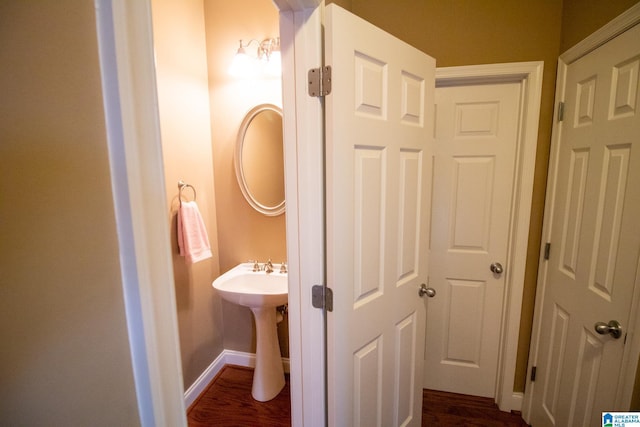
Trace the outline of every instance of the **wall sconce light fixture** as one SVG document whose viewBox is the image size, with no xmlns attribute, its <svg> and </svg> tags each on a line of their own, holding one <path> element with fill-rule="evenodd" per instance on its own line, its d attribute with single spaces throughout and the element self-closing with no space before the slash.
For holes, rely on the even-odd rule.
<svg viewBox="0 0 640 427">
<path fill-rule="evenodd" d="M 239 42 L 239 46 L 229 69 L 230 74 L 237 77 L 256 77 L 261 75 L 272 76 L 281 76 L 280 38 L 268 38 L 261 41 L 253 39 L 245 44 L 241 39 Z M 248 54 L 246 50 L 253 42 L 258 45 L 255 57 Z"/>
</svg>

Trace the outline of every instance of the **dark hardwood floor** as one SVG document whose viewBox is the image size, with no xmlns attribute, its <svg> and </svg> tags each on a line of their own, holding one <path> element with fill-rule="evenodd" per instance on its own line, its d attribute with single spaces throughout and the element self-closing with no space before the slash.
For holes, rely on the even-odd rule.
<svg viewBox="0 0 640 427">
<path fill-rule="evenodd" d="M 252 398 L 251 393 L 253 369 L 231 365 L 225 365 L 205 391 L 198 398 L 187 411 L 188 426 L 193 427 L 216 426 L 264 426 L 275 427 L 291 425 L 291 417 L 289 384 L 288 375 L 285 387 L 275 399 L 267 402 L 258 402 Z"/>
<path fill-rule="evenodd" d="M 492 398 L 485 398 L 445 392 L 430 390 L 423 390 L 423 411 L 422 426 L 449 426 L 516 427 L 527 426 L 519 414 L 508 413 L 500 411 Z"/>
<path fill-rule="evenodd" d="M 253 370 L 248 368 L 230 365 L 226 365 L 207 388 L 190 407 L 187 413 L 189 427 L 220 426 L 270 426 L 274 427 L 291 426 L 290 394 L 288 377 L 284 390 L 274 399 L 264 403 L 255 401 L 251 396 L 251 389 Z M 495 426 L 514 427 L 527 426 L 519 415 L 499 411 L 492 399 L 475 397 L 429 390 L 423 392 L 423 426 L 476 426 L 491 427 Z"/>
</svg>

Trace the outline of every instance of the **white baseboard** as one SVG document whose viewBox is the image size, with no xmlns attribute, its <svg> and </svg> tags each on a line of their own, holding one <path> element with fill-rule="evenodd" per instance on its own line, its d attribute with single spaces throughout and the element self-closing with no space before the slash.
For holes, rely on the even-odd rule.
<svg viewBox="0 0 640 427">
<path fill-rule="evenodd" d="M 524 395 L 524 393 L 520 392 L 515 392 L 512 394 L 511 403 L 511 411 L 517 411 L 521 412 L 522 410 Z"/>
<path fill-rule="evenodd" d="M 222 368 L 225 364 L 225 351 L 223 351 L 204 371 L 188 389 L 186 390 L 184 396 L 185 406 L 187 409 L 204 390 Z"/>
<path fill-rule="evenodd" d="M 253 368 L 255 368 L 255 354 L 230 350 L 224 350 L 203 372 L 185 392 L 184 396 L 185 406 L 187 409 L 206 388 L 225 365 L 229 364 Z M 290 360 L 287 358 L 282 358 L 285 373 L 290 373 Z"/>
<path fill-rule="evenodd" d="M 524 395 L 522 392 L 512 392 L 512 394 L 504 397 L 498 401 L 496 399 L 496 403 L 501 411 L 507 412 L 516 411 L 520 411 L 522 410 Z"/>
</svg>

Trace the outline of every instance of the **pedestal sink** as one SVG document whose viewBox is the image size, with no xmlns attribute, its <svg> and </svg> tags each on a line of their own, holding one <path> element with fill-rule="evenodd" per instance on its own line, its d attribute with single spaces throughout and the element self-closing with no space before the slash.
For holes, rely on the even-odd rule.
<svg viewBox="0 0 640 427">
<path fill-rule="evenodd" d="M 285 384 L 284 373 L 277 333 L 276 307 L 288 303 L 288 282 L 286 273 L 279 273 L 280 265 L 274 264 L 274 271 L 270 273 L 263 271 L 253 272 L 253 263 L 242 263 L 220 276 L 213 282 L 213 286 L 220 294 L 222 298 L 230 302 L 251 308 L 256 326 L 256 364 L 253 377 L 252 394 L 253 398 L 262 402 L 270 400 L 277 396 Z"/>
</svg>

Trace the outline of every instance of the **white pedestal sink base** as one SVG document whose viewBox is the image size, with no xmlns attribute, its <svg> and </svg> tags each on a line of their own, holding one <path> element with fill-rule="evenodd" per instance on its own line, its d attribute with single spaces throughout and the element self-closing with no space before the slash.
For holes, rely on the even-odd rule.
<svg viewBox="0 0 640 427">
<path fill-rule="evenodd" d="M 263 402 L 275 398 L 283 388 L 285 384 L 284 372 L 278 340 L 277 332 L 276 311 L 275 307 L 261 307 L 257 308 L 251 307 L 254 316 L 256 327 L 256 339 L 257 343 L 256 352 L 256 365 L 254 373 L 252 389 L 252 395 L 255 400 Z"/>
<path fill-rule="evenodd" d="M 242 263 L 215 279 L 212 285 L 220 294 L 222 298 L 232 303 L 247 307 L 252 310 L 256 326 L 256 365 L 253 378 L 252 395 L 255 400 L 263 402 L 270 400 L 277 396 L 285 385 L 284 371 L 279 346 L 277 334 L 276 307 L 287 303 L 288 297 L 288 277 L 286 272 L 278 273 L 281 266 L 276 264 L 273 272 L 254 271 L 254 263 Z"/>
</svg>

